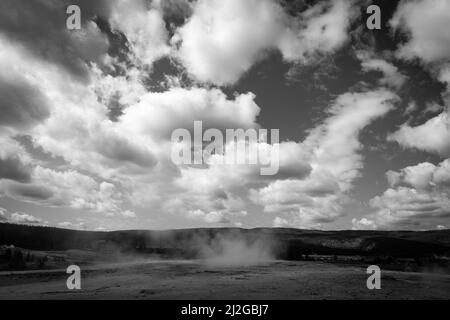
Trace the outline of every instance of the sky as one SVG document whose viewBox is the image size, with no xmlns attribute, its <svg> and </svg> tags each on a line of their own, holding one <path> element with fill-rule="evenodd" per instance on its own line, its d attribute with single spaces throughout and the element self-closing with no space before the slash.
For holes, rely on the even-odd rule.
<svg viewBox="0 0 450 320">
<path fill-rule="evenodd" d="M 204 227 L 287 227 L 311 229 L 398 230 L 447 229 L 450 222 L 450 0 L 379 1 L 361 0 L 314 1 L 302 0 L 101 0 L 95 1 L 1 0 L 0 10 L 0 222 L 42 225 L 84 230 L 161 229 Z M 252 165 L 211 163 L 203 165 L 176 165 L 170 156 L 174 146 L 171 135 L 175 129 L 193 129 L 194 121 L 202 121 L 203 128 L 228 129 L 279 129 L 279 173 L 265 177 Z M 67 27 L 68 5 L 78 5 L 81 15 L 81 28 L 72 30 Z M 369 29 L 366 24 L 369 5 L 379 5 L 381 16 L 380 29 Z M 271 148 L 265 141 L 255 141 L 256 148 Z"/>
</svg>

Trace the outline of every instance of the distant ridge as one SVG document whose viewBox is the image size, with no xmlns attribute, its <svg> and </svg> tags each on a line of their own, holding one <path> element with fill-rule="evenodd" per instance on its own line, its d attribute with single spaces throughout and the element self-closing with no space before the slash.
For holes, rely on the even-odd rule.
<svg viewBox="0 0 450 320">
<path fill-rule="evenodd" d="M 4 223 L 0 223 L 0 245 L 12 245 L 23 248 L 37 250 L 95 249 L 102 245 L 107 244 L 121 251 L 144 251 L 152 248 L 169 249 L 175 248 L 189 256 L 195 256 L 198 248 L 205 243 L 209 243 L 221 238 L 229 238 L 241 240 L 250 243 L 258 241 L 272 247 L 277 253 L 277 257 L 281 259 L 295 259 L 299 256 L 307 254 L 342 255 L 386 255 L 398 257 L 418 257 L 434 255 L 443 255 L 450 256 L 450 230 L 412 231 L 327 231 L 284 228 L 257 228 L 251 229 L 229 228 L 196 228 L 158 231 L 148 230 L 98 231 L 85 231 L 64 229 L 52 227 L 23 225 Z"/>
</svg>

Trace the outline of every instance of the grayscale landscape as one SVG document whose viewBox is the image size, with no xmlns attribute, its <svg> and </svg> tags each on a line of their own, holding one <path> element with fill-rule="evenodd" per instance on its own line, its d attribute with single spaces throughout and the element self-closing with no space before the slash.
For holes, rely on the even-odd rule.
<svg viewBox="0 0 450 320">
<path fill-rule="evenodd" d="M 0 300 L 21 299 L 227 299 L 284 300 L 307 299 L 450 299 L 450 0 L 0 0 Z M 272 305 L 265 318 L 275 318 Z M 195 315 L 175 309 L 178 315 Z M 161 301 L 154 305 L 167 309 Z"/>
<path fill-rule="evenodd" d="M 86 232 L 43 227 L 35 227 L 0 224 L 3 245 L 0 259 L 0 299 L 450 299 L 450 247 L 448 231 L 413 232 L 319 231 L 288 229 L 198 229 L 163 231 L 140 231 Z M 367 277 L 366 268 L 373 264 L 381 266 L 381 290 L 369 290 L 366 285 Z M 73 263 L 81 267 L 81 290 L 68 290 L 66 268 Z M 5 261 L 6 250 L 12 251 L 10 261 Z M 21 251 L 22 262 L 13 259 Z"/>
</svg>

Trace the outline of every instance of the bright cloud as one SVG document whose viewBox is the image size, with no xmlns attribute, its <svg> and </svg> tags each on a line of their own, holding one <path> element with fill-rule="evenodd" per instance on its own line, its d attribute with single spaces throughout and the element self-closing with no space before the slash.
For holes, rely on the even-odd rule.
<svg viewBox="0 0 450 320">
<path fill-rule="evenodd" d="M 428 63 L 433 62 L 448 61 L 450 54 L 450 35 L 448 32 L 448 22 L 450 18 L 450 3 L 446 0 L 421 0 L 417 1 L 402 1 L 399 6 L 395 14 L 390 22 L 391 26 L 407 33 L 409 40 L 399 48 L 398 55 L 406 59 L 419 58 Z"/>
<path fill-rule="evenodd" d="M 186 24 L 179 28 L 172 40 L 175 46 L 179 46 L 178 57 L 191 75 L 196 79 L 202 82 L 209 82 L 221 85 L 233 84 L 270 50 L 276 49 L 280 50 L 284 58 L 289 61 L 300 61 L 305 62 L 313 58 L 317 54 L 333 52 L 345 43 L 348 37 L 347 29 L 356 12 L 351 8 L 351 1 L 334 1 L 319 4 L 307 10 L 298 17 L 294 17 L 287 15 L 279 4 L 272 0 L 257 0 L 243 1 L 235 0 L 225 1 L 215 0 L 211 1 L 201 0 L 194 3 L 192 15 Z"/>
<path fill-rule="evenodd" d="M 403 124 L 400 129 L 389 136 L 389 140 L 398 142 L 401 145 L 408 148 L 414 148 L 430 152 L 436 153 L 444 157 L 450 157 L 450 125 L 448 112 L 445 111 L 435 117 L 428 120 L 423 124 L 416 126 L 411 126 L 407 124 Z"/>
<path fill-rule="evenodd" d="M 303 180 L 289 179 L 276 181 L 261 189 L 251 191 L 253 200 L 257 203 L 263 205 L 266 212 L 286 213 L 291 219 L 291 224 L 301 227 L 320 227 L 324 223 L 328 223 L 333 221 L 342 214 L 342 206 L 346 200 L 346 193 L 351 189 L 354 179 L 358 177 L 363 166 L 362 157 L 358 152 L 362 147 L 358 139 L 358 135 L 363 128 L 376 119 L 384 115 L 393 108 L 392 102 L 396 99 L 395 95 L 388 91 L 374 91 L 362 93 L 347 93 L 339 96 L 329 110 L 330 116 L 320 125 L 312 130 L 309 135 L 302 144 L 302 149 L 309 153 L 312 170 L 310 176 Z"/>
</svg>

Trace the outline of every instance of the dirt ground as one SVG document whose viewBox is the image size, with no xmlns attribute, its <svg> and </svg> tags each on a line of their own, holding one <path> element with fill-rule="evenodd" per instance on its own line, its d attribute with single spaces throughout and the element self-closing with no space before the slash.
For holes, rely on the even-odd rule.
<svg viewBox="0 0 450 320">
<path fill-rule="evenodd" d="M 0 272 L 0 299 L 240 299 L 450 299 L 450 275 L 426 273 L 415 273 L 391 271 L 382 271 L 381 290 L 368 290 L 366 286 L 367 275 L 365 267 L 316 262 L 275 261 L 253 266 L 220 266 L 210 265 L 200 261 L 136 261 L 138 262 L 114 263 L 82 267 L 81 274 L 81 290 L 67 290 L 66 283 L 67 275 L 64 269 L 34 271 Z"/>
</svg>

